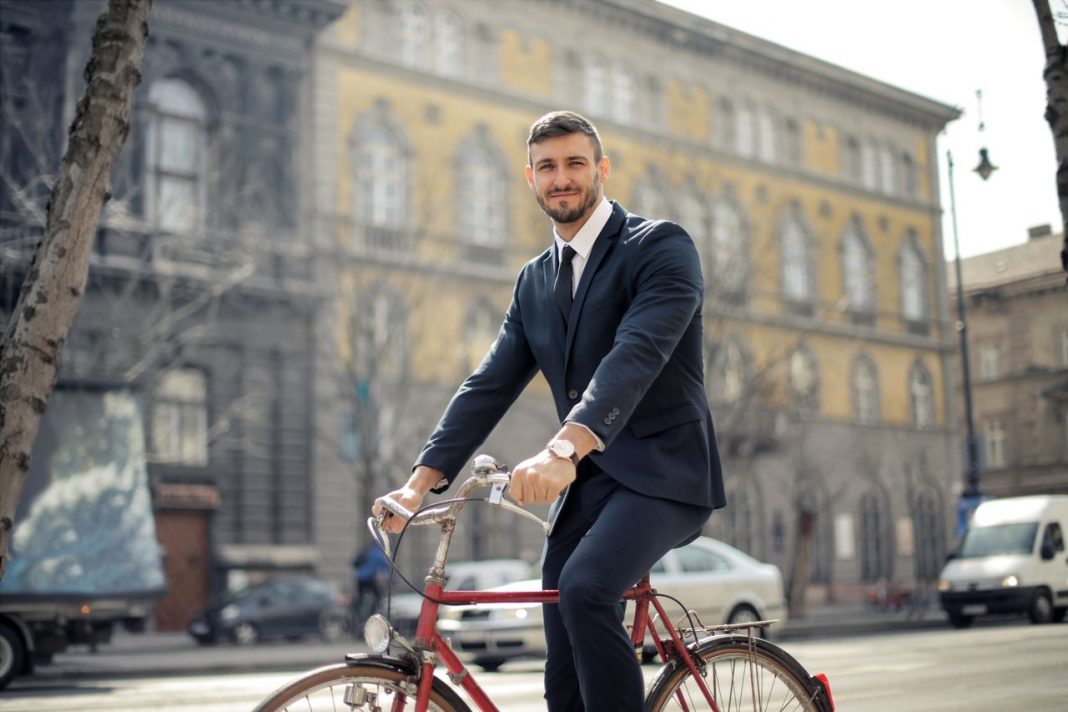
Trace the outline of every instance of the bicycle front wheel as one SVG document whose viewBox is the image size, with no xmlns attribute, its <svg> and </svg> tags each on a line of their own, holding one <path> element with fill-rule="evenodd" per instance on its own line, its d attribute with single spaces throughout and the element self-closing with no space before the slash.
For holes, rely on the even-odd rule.
<svg viewBox="0 0 1068 712">
<path fill-rule="evenodd" d="M 700 644 L 695 651 L 698 660 L 697 667 L 720 712 L 768 711 L 826 712 L 829 708 L 822 686 L 811 678 L 801 665 L 783 650 L 763 639 L 734 636 L 714 637 Z M 684 710 L 688 712 L 713 709 L 709 704 L 700 686 L 682 659 L 676 658 L 668 662 L 650 687 L 645 706 L 646 712 L 659 712 L 663 710 Z"/>
<path fill-rule="evenodd" d="M 376 710 L 392 710 L 414 708 L 419 676 L 401 663 L 390 659 L 369 657 L 361 660 L 316 669 L 277 690 L 255 708 L 254 712 L 280 712 L 298 709 L 302 712 Z M 435 678 L 428 709 L 434 712 L 470 712 L 469 708 L 457 694 L 442 680 Z"/>
</svg>

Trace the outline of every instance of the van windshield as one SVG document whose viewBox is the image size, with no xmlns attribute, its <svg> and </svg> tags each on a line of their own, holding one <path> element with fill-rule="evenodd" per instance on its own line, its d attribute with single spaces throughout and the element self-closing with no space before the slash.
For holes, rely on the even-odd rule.
<svg viewBox="0 0 1068 712">
<path fill-rule="evenodd" d="M 1021 554 L 1031 554 L 1038 527 L 1038 522 L 1029 522 L 970 528 L 967 533 L 961 549 L 960 558 L 974 558 L 998 555 Z"/>
</svg>

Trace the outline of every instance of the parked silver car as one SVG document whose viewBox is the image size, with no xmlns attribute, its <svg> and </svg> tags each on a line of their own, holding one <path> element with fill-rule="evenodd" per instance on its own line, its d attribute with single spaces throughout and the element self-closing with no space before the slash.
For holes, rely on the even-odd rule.
<svg viewBox="0 0 1068 712">
<path fill-rule="evenodd" d="M 652 569 L 652 584 L 661 593 L 676 597 L 690 609 L 694 610 L 705 625 L 775 619 L 779 621 L 771 626 L 772 631 L 781 626 L 786 614 L 782 576 L 777 566 L 763 563 L 724 543 L 707 537 L 701 537 L 688 545 L 668 552 Z M 487 670 L 492 671 L 508 660 L 523 657 L 542 657 L 546 653 L 540 604 L 509 604 L 466 605 L 443 610 L 438 629 L 450 640 L 455 651 Z M 493 590 L 539 590 L 541 581 L 533 579 L 500 586 Z M 662 597 L 661 602 L 674 623 L 684 612 L 672 601 Z"/>
</svg>

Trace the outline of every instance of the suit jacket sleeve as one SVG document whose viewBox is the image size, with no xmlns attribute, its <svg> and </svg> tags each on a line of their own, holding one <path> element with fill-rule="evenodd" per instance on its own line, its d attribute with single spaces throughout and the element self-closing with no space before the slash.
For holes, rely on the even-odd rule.
<svg viewBox="0 0 1068 712">
<path fill-rule="evenodd" d="M 536 373 L 536 363 L 525 334 L 518 296 L 524 273 L 520 273 L 515 292 L 496 340 L 477 368 L 462 384 L 451 400 L 429 440 L 414 465 L 426 465 L 441 470 L 445 475 L 447 483 L 431 490 L 437 493 L 445 490 L 476 450 L 481 445 Z"/>
<path fill-rule="evenodd" d="M 682 228 L 672 223 L 659 222 L 644 236 L 631 238 L 639 241 L 632 263 L 634 295 L 618 327 L 612 347 L 596 369 L 579 403 L 575 405 L 565 419 L 587 425 L 608 447 L 629 420 L 634 410 L 672 355 L 683 334 L 694 318 L 699 318 L 704 293 L 699 256 L 692 241 Z"/>
</svg>

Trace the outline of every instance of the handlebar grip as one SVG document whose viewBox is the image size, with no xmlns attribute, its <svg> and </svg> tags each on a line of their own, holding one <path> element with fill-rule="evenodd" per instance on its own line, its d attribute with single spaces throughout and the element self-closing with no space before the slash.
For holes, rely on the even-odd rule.
<svg viewBox="0 0 1068 712">
<path fill-rule="evenodd" d="M 414 515 L 412 512 L 395 500 L 387 496 L 385 496 L 379 499 L 384 509 L 406 521 L 410 520 Z"/>
</svg>

